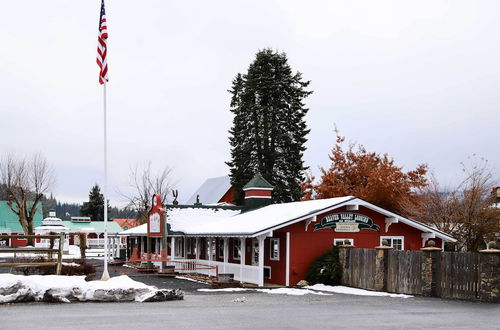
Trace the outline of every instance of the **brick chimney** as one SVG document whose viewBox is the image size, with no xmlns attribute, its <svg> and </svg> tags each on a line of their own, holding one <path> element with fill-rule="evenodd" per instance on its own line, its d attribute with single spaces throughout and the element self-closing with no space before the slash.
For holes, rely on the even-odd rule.
<svg viewBox="0 0 500 330">
<path fill-rule="evenodd" d="M 256 173 L 254 177 L 242 188 L 245 193 L 245 211 L 256 209 L 265 206 L 272 204 L 272 192 L 274 188 L 268 181 L 264 179 L 260 173 Z"/>
</svg>

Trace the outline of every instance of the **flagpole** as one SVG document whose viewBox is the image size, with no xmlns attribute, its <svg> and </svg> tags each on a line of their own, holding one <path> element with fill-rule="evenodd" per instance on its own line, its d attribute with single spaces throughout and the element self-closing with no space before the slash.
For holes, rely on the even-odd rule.
<svg viewBox="0 0 500 330">
<path fill-rule="evenodd" d="M 104 188 L 104 195 L 103 193 L 104 201 L 104 267 L 102 276 L 100 280 L 107 280 L 110 278 L 108 270 L 108 233 L 107 229 L 108 215 L 108 204 L 107 193 L 108 195 L 107 186 L 108 185 L 107 178 L 107 127 L 106 94 L 106 81 L 104 81 L 103 86 L 103 103 L 104 125 Z"/>
</svg>

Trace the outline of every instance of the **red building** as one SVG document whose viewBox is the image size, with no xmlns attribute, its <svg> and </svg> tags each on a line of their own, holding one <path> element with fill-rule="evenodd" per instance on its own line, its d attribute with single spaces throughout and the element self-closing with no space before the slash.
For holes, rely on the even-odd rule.
<svg viewBox="0 0 500 330">
<path fill-rule="evenodd" d="M 259 208 L 242 212 L 241 208 L 227 206 L 223 207 L 198 205 L 167 206 L 167 222 L 170 226 L 168 250 L 169 259 L 172 264 L 191 261 L 209 266 L 217 266 L 220 273 L 232 273 L 236 280 L 262 285 L 266 283 L 285 285 L 294 285 L 304 278 L 310 264 L 320 255 L 334 246 L 348 241 L 353 246 L 363 248 L 373 248 L 382 244 L 383 239 L 395 249 L 408 250 L 417 250 L 426 246 L 429 239 L 435 240 L 436 246 L 443 246 L 445 242 L 456 242 L 453 237 L 426 225 L 391 212 L 354 196 L 278 204 L 270 204 L 272 188 L 259 174 L 245 186 L 246 198 L 246 205 L 253 205 Z M 127 235 L 132 255 L 145 251 L 146 226 L 143 225 L 121 233 Z M 158 239 L 153 245 L 155 253 L 159 254 L 160 243 Z"/>
</svg>

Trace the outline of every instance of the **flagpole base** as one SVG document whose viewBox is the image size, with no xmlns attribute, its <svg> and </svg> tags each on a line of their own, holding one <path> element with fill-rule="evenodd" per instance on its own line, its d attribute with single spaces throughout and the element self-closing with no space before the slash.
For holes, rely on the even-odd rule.
<svg viewBox="0 0 500 330">
<path fill-rule="evenodd" d="M 107 270 L 104 270 L 101 278 L 101 281 L 106 281 L 110 279 L 110 278 L 109 274 Z"/>
</svg>

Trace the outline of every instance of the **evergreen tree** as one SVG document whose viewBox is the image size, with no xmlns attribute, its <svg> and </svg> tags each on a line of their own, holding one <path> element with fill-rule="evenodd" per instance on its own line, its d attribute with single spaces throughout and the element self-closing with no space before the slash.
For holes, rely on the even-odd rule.
<svg viewBox="0 0 500 330">
<path fill-rule="evenodd" d="M 84 202 L 80 210 L 81 216 L 89 216 L 92 221 L 104 221 L 104 196 L 100 193 L 100 188 L 96 183 L 91 189 L 89 196 L 89 202 Z"/>
<path fill-rule="evenodd" d="M 242 204 L 244 196 L 242 187 L 258 172 L 275 187 L 273 191 L 273 201 L 278 202 L 286 202 L 299 200 L 302 195 L 300 184 L 303 180 L 303 170 L 305 169 L 302 158 L 305 147 L 306 137 L 308 130 L 304 118 L 308 110 L 302 101 L 313 92 L 304 90 L 311 82 L 302 80 L 302 74 L 298 72 L 293 74 L 285 53 L 277 53 L 270 49 L 265 49 L 256 53 L 256 59 L 249 67 L 246 75 L 238 74 L 233 81 L 232 89 L 228 91 L 232 94 L 231 105 L 231 111 L 234 115 L 233 125 L 230 130 L 231 160 L 227 163 L 230 168 L 231 183 L 236 189 L 235 200 L 236 204 Z"/>
</svg>

